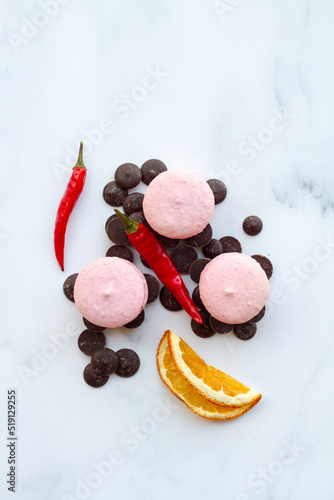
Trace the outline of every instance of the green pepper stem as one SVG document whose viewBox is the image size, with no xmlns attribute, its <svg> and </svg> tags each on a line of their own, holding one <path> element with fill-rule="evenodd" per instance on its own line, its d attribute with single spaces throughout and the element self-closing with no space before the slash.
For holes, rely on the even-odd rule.
<svg viewBox="0 0 334 500">
<path fill-rule="evenodd" d="M 138 229 L 139 225 L 137 222 L 133 221 L 127 217 L 117 209 L 114 209 L 114 210 L 120 219 L 123 223 L 125 230 L 126 233 L 129 234 L 135 233 Z"/>
<path fill-rule="evenodd" d="M 82 168 L 86 170 L 87 170 L 83 162 L 83 143 L 81 140 L 80 145 L 79 152 L 77 162 L 73 169 L 76 168 Z"/>
</svg>

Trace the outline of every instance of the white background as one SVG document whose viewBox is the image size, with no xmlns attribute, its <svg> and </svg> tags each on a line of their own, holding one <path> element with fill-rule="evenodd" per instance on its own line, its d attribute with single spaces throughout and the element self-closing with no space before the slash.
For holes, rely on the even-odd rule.
<svg viewBox="0 0 334 500">
<path fill-rule="evenodd" d="M 333 82 L 333 0 L 314 0 L 128 1 L 49 0 L 13 2 L 2 0 L 1 33 L 1 212 L 0 235 L 1 261 L 1 362 L 0 497 L 24 500 L 108 499 L 165 500 L 172 498 L 226 500 L 332 500 L 334 495 L 333 468 L 333 273 L 334 267 Z M 218 177 L 228 185 L 227 199 L 216 208 L 212 220 L 215 238 L 230 234 L 240 239 L 245 253 L 269 255 L 274 265 L 267 316 L 260 322 L 256 336 L 249 342 L 238 341 L 232 334 L 201 339 L 192 334 L 187 314 L 166 312 L 158 302 L 147 307 L 145 323 L 135 331 L 118 330 L 108 333 L 108 346 L 116 350 L 122 347 L 135 348 L 141 359 L 141 370 L 129 380 L 115 376 L 97 391 L 84 384 L 82 372 L 89 359 L 77 349 L 77 337 L 83 327 L 79 313 L 61 292 L 64 279 L 97 257 L 103 256 L 110 244 L 103 227 L 112 210 L 102 201 L 102 189 L 121 162 L 141 164 L 149 158 L 159 158 L 171 169 L 183 166 L 209 178 Z M 260 403 L 247 414 L 231 422 L 211 422 L 196 416 L 170 394 L 157 375 L 155 358 L 158 342 L 166 328 L 174 330 L 208 362 L 264 394 Z M 84 140 L 84 157 L 88 171 L 86 185 L 68 224 L 65 254 L 65 274 L 60 271 L 53 253 L 53 230 L 56 211 L 75 162 L 80 140 Z M 7 389 L 17 390 L 16 494 L 7 491 Z M 242 220 L 253 213 L 264 221 L 263 233 L 253 238 L 242 233 Z"/>
</svg>

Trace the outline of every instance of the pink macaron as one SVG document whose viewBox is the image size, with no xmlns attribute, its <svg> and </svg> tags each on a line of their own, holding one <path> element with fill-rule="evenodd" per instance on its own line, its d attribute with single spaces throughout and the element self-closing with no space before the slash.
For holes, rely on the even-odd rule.
<svg viewBox="0 0 334 500">
<path fill-rule="evenodd" d="M 195 235 L 201 232 L 209 222 L 213 213 L 215 204 L 213 192 L 207 182 L 198 174 L 185 169 L 178 169 L 163 172 L 156 177 L 148 186 L 143 201 L 143 210 L 147 221 L 152 228 L 160 234 L 167 237 L 175 239 L 184 239 Z"/>
<path fill-rule="evenodd" d="M 200 297 L 205 307 L 212 316 L 220 321 L 229 324 L 237 324 L 244 323 L 252 319 L 264 306 L 269 294 L 269 283 L 266 274 L 257 261 L 246 254 L 232 252 L 219 255 L 206 265 L 200 276 L 199 287 Z"/>
<path fill-rule="evenodd" d="M 74 297 L 75 305 L 84 318 L 97 325 L 107 327 L 119 327 L 128 323 L 137 317 L 146 304 L 148 296 L 148 289 L 145 277 L 139 269 L 132 263 L 124 259 L 116 257 L 104 257 L 93 261 L 82 269 L 78 275 L 74 287 Z"/>
</svg>

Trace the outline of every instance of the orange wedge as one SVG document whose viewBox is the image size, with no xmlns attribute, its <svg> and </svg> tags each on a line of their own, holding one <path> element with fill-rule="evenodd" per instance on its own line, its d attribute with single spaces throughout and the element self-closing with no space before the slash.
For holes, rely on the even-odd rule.
<svg viewBox="0 0 334 500">
<path fill-rule="evenodd" d="M 204 418 L 216 420 L 227 420 L 235 418 L 247 412 L 255 403 L 248 404 L 241 407 L 235 408 L 228 406 L 220 405 L 213 403 L 201 395 L 182 375 L 175 365 L 169 348 L 168 337 L 169 331 L 166 331 L 159 344 L 157 354 L 157 366 L 161 379 L 175 396 L 186 404 L 189 409 Z"/>
<path fill-rule="evenodd" d="M 245 405 L 255 405 L 261 398 L 261 394 L 252 390 L 218 369 L 208 365 L 179 337 L 168 329 L 167 336 L 170 351 L 175 365 L 185 379 L 205 398 L 217 404 L 235 407 L 241 407 Z"/>
</svg>

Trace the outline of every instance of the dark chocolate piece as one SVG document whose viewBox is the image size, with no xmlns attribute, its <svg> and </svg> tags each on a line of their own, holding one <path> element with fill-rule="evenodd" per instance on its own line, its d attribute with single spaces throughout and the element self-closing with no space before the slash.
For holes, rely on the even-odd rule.
<svg viewBox="0 0 334 500">
<path fill-rule="evenodd" d="M 91 356 L 94 352 L 104 348 L 106 344 L 106 338 L 103 332 L 95 332 L 87 329 L 82 332 L 79 336 L 78 341 L 78 346 L 81 351 L 85 354 Z"/>
<path fill-rule="evenodd" d="M 140 258 L 141 262 L 146 268 L 151 269 L 151 267 L 142 257 L 141 255 Z"/>
<path fill-rule="evenodd" d="M 117 215 L 116 218 L 111 219 L 108 223 L 105 230 L 108 237 L 113 243 L 118 244 L 128 244 L 129 242 L 124 226 L 122 222 Z"/>
<path fill-rule="evenodd" d="M 206 309 L 200 297 L 199 288 L 198 284 L 194 289 L 192 293 L 192 299 L 197 307 L 202 310 Z"/>
<path fill-rule="evenodd" d="M 165 286 L 164 285 L 161 289 L 160 294 L 160 301 L 164 308 L 165 308 L 170 311 L 177 311 L 182 310 L 182 306 L 179 303 Z"/>
<path fill-rule="evenodd" d="M 248 340 L 252 338 L 255 334 L 257 330 L 257 325 L 254 323 L 247 322 L 242 324 L 235 325 L 233 332 L 236 337 L 242 340 Z"/>
<path fill-rule="evenodd" d="M 150 274 L 144 274 L 144 276 L 146 280 L 148 288 L 148 295 L 147 304 L 154 302 L 159 296 L 160 292 L 160 285 L 158 279 L 154 276 Z"/>
<path fill-rule="evenodd" d="M 118 218 L 118 215 L 115 213 L 110 216 L 108 218 L 105 223 L 105 230 L 107 226 L 110 221 L 116 218 Z"/>
<path fill-rule="evenodd" d="M 188 245 L 182 245 L 172 250 L 170 257 L 175 266 L 179 273 L 188 273 L 191 265 L 198 258 L 196 250 L 192 247 Z"/>
<path fill-rule="evenodd" d="M 166 237 L 162 235 L 158 235 L 158 238 L 160 242 L 164 248 L 172 249 L 177 247 L 179 244 L 180 240 L 178 239 L 174 239 Z"/>
<path fill-rule="evenodd" d="M 212 316 L 210 316 L 210 320 L 209 320 L 211 328 L 217 333 L 220 334 L 225 334 L 231 332 L 234 327 L 234 325 L 228 324 L 220 321 Z"/>
<path fill-rule="evenodd" d="M 204 256 L 210 259 L 212 259 L 224 252 L 223 251 L 223 247 L 222 244 L 219 240 L 212 238 L 210 242 L 205 246 L 202 248 Z"/>
<path fill-rule="evenodd" d="M 140 366 L 140 361 L 139 357 L 136 352 L 130 349 L 123 348 L 117 351 L 116 353 L 119 359 L 119 365 L 115 373 L 122 377 L 130 377 L 135 374 L 138 370 Z"/>
<path fill-rule="evenodd" d="M 122 258 L 131 262 L 133 262 L 134 258 L 132 250 L 127 246 L 125 245 L 113 245 L 108 249 L 106 253 L 106 257 L 117 257 Z"/>
<path fill-rule="evenodd" d="M 191 246 L 194 247 L 202 247 L 208 244 L 211 240 L 213 232 L 210 224 L 206 224 L 208 225 L 199 233 L 198 234 L 188 238 L 184 240 L 186 244 Z"/>
<path fill-rule="evenodd" d="M 128 193 L 127 189 L 124 189 L 118 185 L 115 181 L 110 181 L 112 182 L 107 183 L 104 188 L 103 191 L 103 197 L 107 204 L 111 205 L 112 206 L 121 206 L 123 202 L 123 201 L 128 194 Z"/>
<path fill-rule="evenodd" d="M 220 180 L 218 179 L 211 179 L 207 181 L 213 193 L 216 205 L 222 202 L 225 198 L 227 193 L 227 189 L 225 184 Z"/>
<path fill-rule="evenodd" d="M 106 384 L 110 376 L 106 375 L 100 375 L 95 372 L 92 368 L 92 366 L 90 362 L 85 368 L 83 374 L 84 379 L 86 383 L 92 387 L 97 388 L 102 386 Z"/>
<path fill-rule="evenodd" d="M 127 189 L 131 189 L 135 187 L 140 183 L 142 176 L 141 169 L 136 165 L 132 163 L 124 163 L 117 168 L 115 172 L 115 180 L 118 185 L 122 188 Z"/>
<path fill-rule="evenodd" d="M 74 286 L 78 273 L 76 273 L 67 277 L 63 284 L 63 291 L 67 299 L 68 299 L 73 302 L 74 302 Z"/>
<path fill-rule="evenodd" d="M 93 371 L 99 375 L 109 375 L 113 374 L 116 370 L 119 364 L 119 359 L 117 354 L 113 350 L 108 348 L 106 348 L 95 351 L 91 359 L 91 364 Z"/>
<path fill-rule="evenodd" d="M 200 277 L 201 274 L 206 265 L 210 262 L 210 259 L 206 258 L 200 258 L 193 262 L 190 267 L 189 272 L 191 278 L 194 282 L 199 283 Z"/>
<path fill-rule="evenodd" d="M 221 242 L 223 249 L 223 253 L 237 252 L 240 253 L 242 252 L 242 247 L 239 241 L 235 238 L 231 236 L 225 236 L 219 239 L 220 243 Z"/>
<path fill-rule="evenodd" d="M 259 313 L 250 320 L 249 319 L 249 323 L 256 323 L 258 322 L 264 317 L 265 313 L 265 305 L 259 312 Z"/>
<path fill-rule="evenodd" d="M 137 192 L 135 192 L 130 194 L 124 199 L 123 204 L 123 209 L 126 215 L 130 215 L 136 212 L 142 211 L 143 207 L 143 202 L 144 194 Z"/>
<path fill-rule="evenodd" d="M 255 216 L 248 216 L 243 222 L 243 229 L 246 234 L 252 236 L 256 235 L 260 233 L 263 227 L 263 225 L 262 221 L 259 217 Z"/>
<path fill-rule="evenodd" d="M 152 160 L 148 160 L 142 165 L 141 169 L 142 173 L 142 181 L 147 185 L 149 185 L 152 180 L 158 175 L 164 171 L 168 171 L 166 166 L 162 161 L 155 159 L 150 159 Z"/>
<path fill-rule="evenodd" d="M 138 211 L 131 213 L 129 216 L 130 219 L 134 221 L 142 224 L 146 226 L 148 226 L 148 224 L 144 215 L 143 211 Z"/>
<path fill-rule="evenodd" d="M 100 326 L 93 323 L 89 321 L 85 318 L 83 316 L 83 321 L 85 325 L 87 328 L 88 329 L 94 332 L 100 332 L 106 329 L 106 327 Z"/>
<path fill-rule="evenodd" d="M 213 329 L 211 327 L 209 322 L 210 316 L 210 314 L 205 310 L 203 310 L 199 311 L 203 321 L 203 325 L 198 323 L 193 319 L 191 321 L 191 327 L 194 333 L 198 336 L 202 338 L 207 338 L 213 336 L 215 333 Z"/>
<path fill-rule="evenodd" d="M 260 265 L 265 272 L 269 281 L 273 273 L 273 266 L 270 260 L 266 257 L 262 255 L 252 255 L 252 258 L 256 260 Z"/>
<path fill-rule="evenodd" d="M 129 329 L 133 329 L 139 327 L 143 322 L 145 318 L 145 315 L 144 308 L 135 319 L 130 322 L 129 322 L 123 326 Z"/>
</svg>

